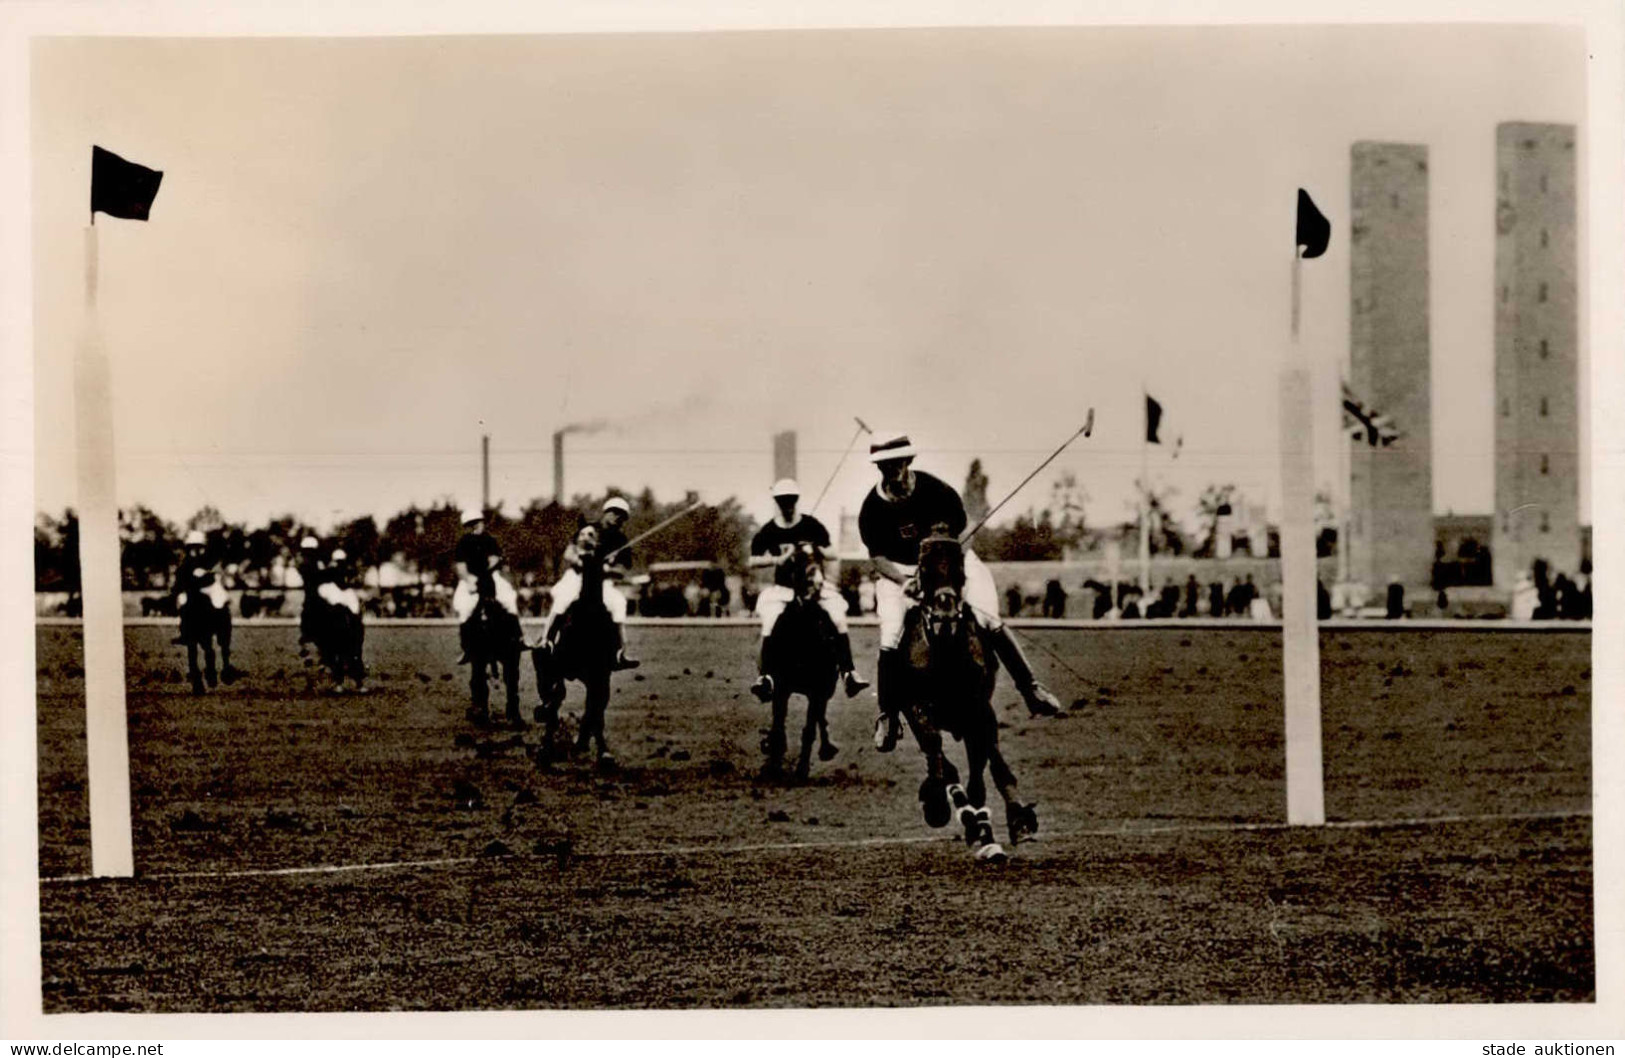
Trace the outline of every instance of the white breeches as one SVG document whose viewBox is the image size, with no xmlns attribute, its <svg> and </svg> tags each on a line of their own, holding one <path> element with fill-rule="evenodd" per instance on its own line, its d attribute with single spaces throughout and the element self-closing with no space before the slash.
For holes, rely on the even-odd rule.
<svg viewBox="0 0 1625 1058">
<path fill-rule="evenodd" d="M 991 573 L 974 553 L 967 550 L 964 554 L 964 570 L 965 574 L 964 601 L 971 607 L 978 624 L 994 632 L 1003 626 L 998 611 L 997 589 Z M 901 639 L 905 615 L 914 601 L 908 598 L 900 584 L 883 578 L 876 583 L 876 609 L 879 622 L 880 650 L 896 649 Z M 902 566 L 905 572 L 913 574 L 913 567 Z"/>
<path fill-rule="evenodd" d="M 755 612 L 761 623 L 763 639 L 769 636 L 778 618 L 794 597 L 792 589 L 786 586 L 774 584 L 763 589 L 758 598 Z M 834 586 L 826 582 L 821 587 L 819 605 L 830 617 L 839 633 L 845 635 L 848 630 L 846 600 Z"/>
<path fill-rule="evenodd" d="M 200 591 L 207 598 L 216 609 L 224 609 L 229 603 L 229 593 L 220 582 L 216 580 Z M 177 595 L 177 609 L 184 609 L 187 599 L 187 593 L 182 592 Z"/>
<path fill-rule="evenodd" d="M 478 589 L 476 577 L 470 576 L 459 580 L 455 589 L 452 601 L 454 612 L 460 622 L 467 621 L 472 615 L 478 604 Z M 518 613 L 518 602 L 516 590 L 500 573 L 492 573 L 495 591 L 494 597 L 502 608 L 517 617 Z"/>
<path fill-rule="evenodd" d="M 331 605 L 345 608 L 358 616 L 361 612 L 360 598 L 354 588 L 341 588 L 329 582 L 320 585 L 317 590 L 319 598 Z"/>
<path fill-rule="evenodd" d="M 563 611 L 580 596 L 582 580 L 577 570 L 566 571 L 551 592 L 552 602 L 549 614 L 549 620 Z M 614 623 L 623 624 L 627 615 L 628 603 L 626 598 L 607 578 L 602 585 L 603 602 Z"/>
</svg>

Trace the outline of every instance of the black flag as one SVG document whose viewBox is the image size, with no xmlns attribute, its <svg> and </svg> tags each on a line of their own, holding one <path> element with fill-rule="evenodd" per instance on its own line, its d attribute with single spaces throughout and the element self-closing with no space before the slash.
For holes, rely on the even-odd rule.
<svg viewBox="0 0 1625 1058">
<path fill-rule="evenodd" d="M 162 172 L 128 161 L 98 146 L 94 146 L 91 198 L 91 212 L 127 219 L 146 221 L 163 176 Z"/>
<path fill-rule="evenodd" d="M 1330 222 L 1317 208 L 1306 191 L 1300 188 L 1298 192 L 1296 230 L 1296 245 L 1303 248 L 1302 258 L 1314 258 L 1323 254 L 1328 246 L 1331 229 Z"/>
<path fill-rule="evenodd" d="M 1149 444 L 1160 444 L 1158 433 L 1163 409 L 1158 401 L 1146 394 L 1146 439 Z"/>
</svg>

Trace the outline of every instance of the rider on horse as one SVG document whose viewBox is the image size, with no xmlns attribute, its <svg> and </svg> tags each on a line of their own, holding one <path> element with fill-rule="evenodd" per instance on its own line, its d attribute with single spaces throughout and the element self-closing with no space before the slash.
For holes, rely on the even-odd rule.
<svg viewBox="0 0 1625 1058">
<path fill-rule="evenodd" d="M 217 562 L 208 557 L 205 534 L 198 530 L 191 530 L 184 539 L 184 554 L 174 582 L 174 589 L 177 611 L 185 609 L 189 601 L 195 604 L 205 597 L 214 609 L 221 610 L 228 605 L 229 597 L 221 577 Z"/>
<path fill-rule="evenodd" d="M 877 668 L 880 715 L 876 723 L 877 747 L 886 753 L 895 747 L 900 734 L 896 689 L 900 664 L 907 663 L 898 650 L 908 609 L 918 600 L 916 573 L 921 542 L 940 524 L 955 536 L 964 533 L 968 521 L 962 500 L 952 487 L 931 474 L 911 469 L 917 451 L 905 434 L 880 435 L 871 446 L 870 455 L 882 478 L 865 500 L 859 515 L 859 532 L 882 578 L 876 585 L 876 602 L 880 628 L 880 653 Z M 997 591 L 990 571 L 968 548 L 963 553 L 965 583 L 963 596 L 984 636 L 1010 674 L 1033 715 L 1052 715 L 1060 710 L 1059 700 L 1040 684 L 998 613 Z"/>
<path fill-rule="evenodd" d="M 303 601 L 301 606 L 299 644 L 302 658 L 308 656 L 309 646 L 317 642 L 321 616 L 319 591 L 327 575 L 327 565 L 322 559 L 319 542 L 314 535 L 306 535 L 300 540 L 298 570 L 303 591 Z"/>
<path fill-rule="evenodd" d="M 343 680 L 347 677 L 353 681 L 356 694 L 366 694 L 365 670 L 361 654 L 362 616 L 361 599 L 354 585 L 354 569 L 344 549 L 334 549 L 317 593 L 321 601 L 333 609 L 337 618 L 326 622 L 331 656 L 327 659 L 335 678 L 335 692 L 343 693 Z M 348 635 L 340 634 L 340 627 L 350 629 Z"/>
<path fill-rule="evenodd" d="M 774 566 L 775 584 L 761 591 L 755 610 L 761 621 L 761 646 L 758 657 L 759 678 L 750 690 L 762 702 L 771 702 L 774 694 L 773 677 L 766 672 L 766 646 L 778 619 L 793 598 L 788 565 L 795 558 L 797 545 L 808 544 L 822 552 L 830 546 L 831 539 L 825 526 L 811 515 L 797 513 L 800 488 L 793 479 L 783 479 L 774 484 L 771 491 L 779 512 L 755 534 L 750 546 L 752 567 Z M 833 584 L 825 580 L 819 592 L 819 604 L 837 633 L 840 672 L 848 697 L 855 696 L 870 685 L 855 670 L 848 633 L 846 601 Z"/>
<path fill-rule="evenodd" d="M 470 508 L 461 512 L 465 532 L 455 547 L 454 558 L 459 580 L 453 595 L 452 606 L 459 621 L 464 644 L 464 657 L 459 660 L 459 665 L 467 661 L 469 624 L 481 600 L 492 600 L 514 618 L 514 629 L 518 629 L 519 610 L 517 592 L 499 571 L 503 556 L 500 544 L 486 532 L 485 517 L 481 510 Z"/>
<path fill-rule="evenodd" d="M 602 600 L 613 622 L 615 638 L 615 669 L 636 669 L 641 663 L 627 656 L 624 641 L 624 624 L 628 607 L 627 599 L 612 583 L 612 576 L 624 575 L 632 562 L 624 527 L 631 514 L 630 506 L 624 498 L 612 495 L 605 501 L 597 528 L 598 552 L 604 559 L 604 578 L 602 586 Z M 563 557 L 567 569 L 551 592 L 551 606 L 539 645 L 542 649 L 550 647 L 552 630 L 556 627 L 556 617 L 564 612 L 579 596 L 582 584 L 580 560 L 574 542 L 566 550 Z"/>
</svg>

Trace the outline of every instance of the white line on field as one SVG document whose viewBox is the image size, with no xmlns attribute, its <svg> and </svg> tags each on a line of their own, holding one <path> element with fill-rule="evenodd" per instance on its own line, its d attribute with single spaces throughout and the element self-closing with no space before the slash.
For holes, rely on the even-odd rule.
<svg viewBox="0 0 1625 1058">
<path fill-rule="evenodd" d="M 833 841 L 774 842 L 731 845 L 697 845 L 577 852 L 568 853 L 578 859 L 643 858 L 662 856 L 727 856 L 764 852 L 867 848 L 958 841 L 957 837 L 935 834 Z M 140 880 L 218 880 L 334 874 L 405 869 L 429 869 L 491 861 L 554 858 L 555 851 L 392 861 L 373 863 L 274 868 L 255 868 L 225 871 L 166 872 L 140 875 Z M 1097 837 L 1151 837 L 1180 834 L 1278 831 L 1302 828 L 1283 822 L 1236 822 L 1150 826 L 1130 822 L 1111 827 L 1091 828 L 1058 834 L 1039 835 L 1040 844 Z M 1324 823 L 1324 829 L 1351 830 L 1394 829 L 1467 823 L 1560 820 L 1592 817 L 1590 810 L 1511 813 L 1470 814 L 1378 820 L 1341 820 Z M 70 875 L 40 878 L 41 885 L 82 883 L 100 880 L 92 876 Z"/>
</svg>

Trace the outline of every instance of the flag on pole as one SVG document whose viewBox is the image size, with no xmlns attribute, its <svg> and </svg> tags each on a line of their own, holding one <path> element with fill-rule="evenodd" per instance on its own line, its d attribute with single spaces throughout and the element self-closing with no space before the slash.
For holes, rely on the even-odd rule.
<svg viewBox="0 0 1625 1058">
<path fill-rule="evenodd" d="M 1353 440 L 1364 440 L 1370 447 L 1388 447 L 1400 438 L 1401 434 L 1394 426 L 1390 417 L 1380 413 L 1363 402 L 1346 383 L 1342 384 L 1342 401 L 1345 429 Z"/>
<path fill-rule="evenodd" d="M 1146 441 L 1150 444 L 1161 444 L 1158 434 L 1162 415 L 1162 405 L 1148 394 L 1145 398 L 1146 402 Z"/>
<path fill-rule="evenodd" d="M 93 159 L 91 189 L 91 214 L 99 212 L 118 218 L 146 221 L 164 173 L 129 161 L 98 146 L 93 146 Z"/>
<path fill-rule="evenodd" d="M 1297 204 L 1296 245 L 1303 248 L 1302 257 L 1306 259 L 1321 256 L 1328 247 L 1331 229 L 1330 221 L 1321 213 L 1305 190 L 1299 187 Z"/>
</svg>

